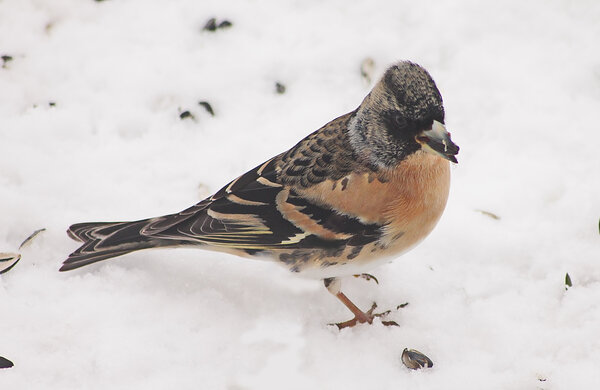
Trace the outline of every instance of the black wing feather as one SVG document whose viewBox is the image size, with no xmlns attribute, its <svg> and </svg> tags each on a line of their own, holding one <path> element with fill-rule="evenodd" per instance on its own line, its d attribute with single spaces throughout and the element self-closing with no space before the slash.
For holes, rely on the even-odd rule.
<svg viewBox="0 0 600 390">
<path fill-rule="evenodd" d="M 333 145 L 343 141 L 334 131 L 326 142 L 316 136 L 316 131 L 285 154 L 277 156 L 236 179 L 205 200 L 179 213 L 133 222 L 75 224 L 69 228 L 69 234 L 84 244 L 69 256 L 60 270 L 73 269 L 91 263 L 146 248 L 187 245 L 207 245 L 242 250 L 248 253 L 294 249 L 333 248 L 337 250 L 347 245 L 358 247 L 377 240 L 382 234 L 382 226 L 377 224 L 366 224 L 354 217 L 341 214 L 325 204 L 318 204 L 303 198 L 292 190 L 297 186 L 304 188 L 323 181 L 327 177 L 336 180 L 352 169 L 356 163 L 350 155 L 335 155 Z M 284 190 L 290 190 L 287 202 L 297 206 L 297 210 L 330 231 L 343 234 L 346 239 L 326 239 L 313 232 L 306 232 L 284 217 L 277 207 L 277 196 Z M 336 126 L 340 126 L 349 118 L 339 117 Z"/>
</svg>

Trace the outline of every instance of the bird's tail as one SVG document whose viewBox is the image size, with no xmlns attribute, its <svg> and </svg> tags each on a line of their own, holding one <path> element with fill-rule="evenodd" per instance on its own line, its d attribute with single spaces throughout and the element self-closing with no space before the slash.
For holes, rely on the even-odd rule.
<svg viewBox="0 0 600 390">
<path fill-rule="evenodd" d="M 150 237 L 141 234 L 142 230 L 147 226 L 150 221 L 150 219 L 131 222 L 101 222 L 81 223 L 70 226 L 67 232 L 70 237 L 76 240 L 83 242 L 82 246 L 72 253 L 67 257 L 59 271 L 66 271 L 74 269 L 99 261 L 123 255 L 138 250 L 176 245 L 177 243 L 170 240 Z"/>
</svg>

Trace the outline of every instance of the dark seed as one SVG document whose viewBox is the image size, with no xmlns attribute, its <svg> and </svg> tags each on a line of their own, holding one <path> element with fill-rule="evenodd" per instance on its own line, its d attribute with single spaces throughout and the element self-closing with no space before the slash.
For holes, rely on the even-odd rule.
<svg viewBox="0 0 600 390">
<path fill-rule="evenodd" d="M 276 82 L 275 86 L 277 94 L 284 94 L 286 91 L 286 86 L 279 82 Z"/>
<path fill-rule="evenodd" d="M 572 287 L 572 282 L 569 274 L 567 273 L 566 272 L 565 279 L 565 289 Z"/>
<path fill-rule="evenodd" d="M 203 28 L 203 30 L 210 31 L 216 31 L 217 27 L 215 18 L 210 18 L 212 19 L 209 19 Z"/>
<path fill-rule="evenodd" d="M 198 104 L 206 109 L 207 112 L 212 116 L 216 115 L 215 114 L 213 109 L 211 105 L 206 101 L 200 101 Z"/>
<path fill-rule="evenodd" d="M 13 58 L 13 57 L 9 55 L 3 55 L 0 57 L 2 60 L 2 67 L 5 68 L 6 64 L 14 59 Z"/>
<path fill-rule="evenodd" d="M 232 26 L 232 24 L 231 22 L 227 20 L 224 20 L 216 27 L 220 29 L 227 28 L 228 28 Z"/>
<path fill-rule="evenodd" d="M 194 116 L 188 111 L 184 111 L 179 115 L 181 120 L 188 118 L 194 119 Z"/>
</svg>

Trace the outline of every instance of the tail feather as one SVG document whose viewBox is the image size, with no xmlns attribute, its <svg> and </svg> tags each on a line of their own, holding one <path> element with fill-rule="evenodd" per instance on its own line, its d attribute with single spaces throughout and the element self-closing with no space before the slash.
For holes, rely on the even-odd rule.
<svg viewBox="0 0 600 390">
<path fill-rule="evenodd" d="M 103 222 L 81 223 L 73 225 L 69 228 L 67 232 L 70 237 L 83 243 L 81 247 L 68 256 L 59 271 L 66 271 L 74 269 L 99 261 L 119 256 L 135 251 L 144 249 L 177 245 L 179 243 L 171 240 L 161 239 L 141 234 L 143 229 L 151 221 L 149 219 L 131 222 Z"/>
</svg>

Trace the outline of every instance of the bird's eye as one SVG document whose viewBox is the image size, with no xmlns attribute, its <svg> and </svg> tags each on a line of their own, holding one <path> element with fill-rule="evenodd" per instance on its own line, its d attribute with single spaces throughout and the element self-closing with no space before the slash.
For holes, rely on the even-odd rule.
<svg viewBox="0 0 600 390">
<path fill-rule="evenodd" d="M 394 116 L 394 122 L 397 128 L 402 128 L 406 127 L 407 123 L 406 119 L 401 115 L 398 113 L 397 112 Z"/>
</svg>

